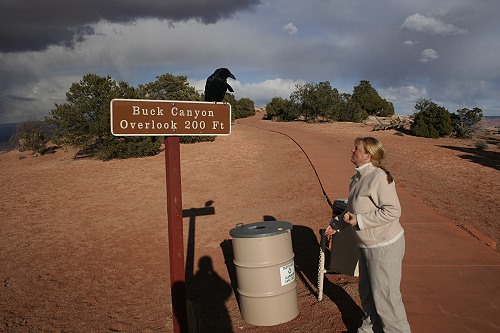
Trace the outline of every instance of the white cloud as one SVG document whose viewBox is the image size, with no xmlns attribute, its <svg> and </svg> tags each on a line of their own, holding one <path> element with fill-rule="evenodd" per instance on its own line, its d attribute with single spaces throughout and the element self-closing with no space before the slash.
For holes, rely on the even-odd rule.
<svg viewBox="0 0 500 333">
<path fill-rule="evenodd" d="M 433 49 L 426 49 L 421 52 L 421 57 L 419 61 L 424 63 L 433 61 L 439 58 L 439 56 L 438 52 Z"/>
<path fill-rule="evenodd" d="M 404 40 L 404 44 L 410 46 L 416 45 L 418 42 L 409 40 L 405 41 Z"/>
<path fill-rule="evenodd" d="M 416 87 L 411 85 L 409 86 L 391 87 L 379 90 L 380 96 L 391 101 L 408 102 L 414 102 L 420 98 L 424 98 L 427 96 L 427 92 L 425 88 L 423 89 L 419 89 Z"/>
<path fill-rule="evenodd" d="M 283 25 L 283 30 L 288 32 L 290 35 L 294 35 L 298 33 L 298 29 L 293 23 L 289 23 L 284 26 Z"/>
<path fill-rule="evenodd" d="M 412 85 L 404 86 L 384 88 L 378 90 L 381 97 L 393 103 L 395 110 L 396 114 L 402 114 L 409 115 L 414 112 L 414 107 L 418 99 L 423 98 L 428 98 L 428 94 L 426 88 L 420 89 Z"/>
<path fill-rule="evenodd" d="M 243 95 L 255 101 L 256 105 L 262 106 L 271 101 L 272 97 L 276 97 L 289 98 L 291 94 L 296 88 L 296 84 L 305 84 L 306 82 L 302 80 L 295 80 L 276 78 L 278 79 L 266 80 L 261 82 L 242 85 L 241 88 L 244 93 Z"/>
<path fill-rule="evenodd" d="M 407 17 L 404 22 L 401 26 L 401 28 L 409 30 L 413 30 L 419 32 L 428 33 L 432 35 L 444 35 L 442 36 L 451 35 L 462 34 L 468 31 L 467 30 L 459 28 L 451 24 L 447 24 L 437 19 L 433 18 L 429 18 L 418 13 Z"/>
</svg>

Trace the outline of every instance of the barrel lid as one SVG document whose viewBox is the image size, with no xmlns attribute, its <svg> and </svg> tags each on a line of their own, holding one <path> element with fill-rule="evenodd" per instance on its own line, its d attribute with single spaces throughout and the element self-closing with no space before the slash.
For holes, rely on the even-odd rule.
<svg viewBox="0 0 500 333">
<path fill-rule="evenodd" d="M 230 235 L 235 238 L 252 238 L 267 237 L 277 235 L 288 231 L 292 229 L 293 227 L 292 223 L 283 221 L 265 221 L 263 222 L 257 222 L 244 225 L 245 224 L 239 224 L 234 228 L 229 231 Z"/>
</svg>

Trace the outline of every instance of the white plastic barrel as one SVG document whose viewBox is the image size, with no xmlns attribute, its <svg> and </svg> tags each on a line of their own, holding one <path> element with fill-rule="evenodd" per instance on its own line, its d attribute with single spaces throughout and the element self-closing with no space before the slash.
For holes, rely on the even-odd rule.
<svg viewBox="0 0 500 333">
<path fill-rule="evenodd" d="M 299 310 L 296 289 L 294 258 L 291 237 L 292 224 L 284 221 L 265 221 L 245 225 L 241 224 L 230 230 L 230 234 L 233 238 L 232 242 L 237 279 L 241 315 L 247 323 L 259 326 L 270 326 L 287 322 L 298 316 Z"/>
</svg>

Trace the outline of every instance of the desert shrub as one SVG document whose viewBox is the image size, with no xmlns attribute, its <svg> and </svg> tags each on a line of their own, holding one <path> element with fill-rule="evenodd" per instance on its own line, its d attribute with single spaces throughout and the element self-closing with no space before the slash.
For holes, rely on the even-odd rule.
<svg viewBox="0 0 500 333">
<path fill-rule="evenodd" d="M 180 139 L 180 143 L 187 144 L 189 144 L 199 142 L 212 142 L 214 141 L 216 137 L 214 136 L 181 136 Z"/>
<path fill-rule="evenodd" d="M 455 135 L 460 138 L 472 138 L 472 136 L 476 135 L 481 128 L 481 121 L 483 117 L 482 110 L 479 108 L 475 108 L 471 110 L 465 108 L 457 110 L 457 114 L 453 114 L 453 126 L 455 131 Z"/>
<path fill-rule="evenodd" d="M 133 136 L 129 137 L 115 137 L 97 147 L 94 151 L 90 150 L 92 154 L 105 161 L 113 159 L 122 159 L 140 157 L 151 156 L 156 155 L 159 151 L 162 141 L 162 137 L 156 137 L 146 136 L 142 137 L 138 136 L 136 137 Z"/>
<path fill-rule="evenodd" d="M 53 127 L 53 140 L 59 145 L 76 147 L 80 149 L 79 154 L 88 155 L 94 155 L 106 160 L 113 158 L 125 158 L 133 156 L 143 156 L 153 151 L 156 146 L 150 138 L 129 138 L 113 137 L 110 128 L 110 101 L 115 98 L 137 98 L 136 90 L 124 82 L 115 82 L 110 76 L 102 77 L 95 74 L 85 74 L 80 82 L 72 84 L 66 95 L 66 102 L 62 104 L 57 104 L 45 121 Z M 145 149 L 132 154 L 131 149 Z M 137 143 L 144 140 L 142 144 Z"/>
<path fill-rule="evenodd" d="M 284 99 L 280 97 L 274 97 L 266 106 L 266 119 L 272 120 L 283 121 L 294 121 L 301 115 L 296 105 L 288 99 Z"/>
<path fill-rule="evenodd" d="M 189 85 L 188 80 L 186 76 L 177 76 L 170 74 L 163 74 L 158 76 L 157 76 L 155 81 L 148 83 L 139 85 L 137 89 L 138 96 L 144 97 L 148 99 L 159 100 L 168 100 L 191 101 L 202 101 L 201 95 L 197 92 L 195 88 Z"/>
<path fill-rule="evenodd" d="M 22 122 L 17 125 L 15 134 L 10 139 L 11 143 L 21 151 L 31 151 L 34 153 L 43 154 L 45 150 L 46 145 L 50 138 L 50 129 L 46 122 L 40 121 L 28 121 L 26 122 Z"/>
<path fill-rule="evenodd" d="M 352 97 L 352 95 L 346 93 L 342 93 L 341 98 L 342 102 L 340 106 L 337 114 L 337 118 L 332 120 L 340 121 L 361 122 L 369 117 L 368 113 L 364 110 L 361 107 Z"/>
<path fill-rule="evenodd" d="M 353 100 L 369 115 L 373 115 L 385 117 L 386 116 L 390 116 L 394 114 L 394 107 L 392 103 L 386 100 L 379 96 L 378 92 L 372 87 L 369 81 L 361 80 L 359 85 L 355 87 L 352 96 Z"/>
<path fill-rule="evenodd" d="M 231 106 L 231 120 L 233 121 L 236 119 L 244 118 L 255 115 L 255 111 L 254 102 L 248 98 L 242 98 L 238 100 L 235 99 L 234 95 L 230 93 L 226 93 L 223 102 L 229 103 Z"/>
<path fill-rule="evenodd" d="M 293 121 L 299 119 L 303 119 L 308 122 L 327 121 L 345 121 L 360 122 L 364 120 L 368 117 L 368 112 L 363 108 L 361 103 L 367 101 L 364 106 L 371 108 L 376 108 L 381 112 L 393 112 L 392 106 L 381 99 L 373 88 L 369 89 L 370 98 L 364 98 L 366 92 L 359 89 L 355 90 L 358 97 L 354 99 L 354 94 L 341 93 L 335 88 L 331 87 L 330 82 L 326 81 L 317 84 L 313 83 L 299 84 L 291 94 L 289 99 L 285 99 L 278 97 L 273 98 L 271 102 L 267 104 L 266 109 L 267 113 L 266 118 L 281 121 Z"/>
<path fill-rule="evenodd" d="M 411 133 L 416 136 L 432 138 L 436 138 L 449 136 L 453 132 L 452 117 L 450 113 L 443 107 L 442 107 L 430 101 L 420 108 L 421 104 L 417 103 L 416 110 L 420 110 L 414 114 L 414 121 L 411 127 Z"/>
<path fill-rule="evenodd" d="M 156 99 L 189 100 L 197 101 L 201 99 L 195 89 L 188 84 L 186 77 L 167 74 L 158 76 L 155 81 L 135 88 L 124 82 L 115 82 L 110 76 L 102 77 L 95 74 L 86 74 L 79 83 L 73 83 L 66 95 L 66 103 L 55 106 L 50 115 L 46 120 L 53 128 L 55 142 L 61 145 L 67 145 L 79 148 L 78 156 L 95 156 L 103 160 L 149 156 L 157 154 L 164 137 L 135 136 L 127 137 L 116 137 L 112 135 L 110 128 L 110 101 L 115 98 L 121 98 L 136 99 L 141 98 Z M 181 138 L 181 143 L 190 143 L 202 141 L 213 141 L 215 137 L 199 136 L 186 136 Z M 248 102 L 242 103 L 247 107 Z"/>
<path fill-rule="evenodd" d="M 237 100 L 233 106 L 234 108 L 232 109 L 234 116 L 235 119 L 244 118 L 255 115 L 255 109 L 254 102 L 248 98 L 242 98 L 238 100 Z"/>
<path fill-rule="evenodd" d="M 331 87 L 330 82 L 326 81 L 316 84 L 312 83 L 308 83 L 296 86 L 296 90 L 291 94 L 290 99 L 296 107 L 301 116 L 308 122 L 315 122 L 320 120 L 337 119 L 338 107 L 341 103 L 341 99 L 337 89 Z"/>
<path fill-rule="evenodd" d="M 488 148 L 488 145 L 486 141 L 484 140 L 478 140 L 475 142 L 475 146 L 477 149 L 484 150 Z"/>
</svg>

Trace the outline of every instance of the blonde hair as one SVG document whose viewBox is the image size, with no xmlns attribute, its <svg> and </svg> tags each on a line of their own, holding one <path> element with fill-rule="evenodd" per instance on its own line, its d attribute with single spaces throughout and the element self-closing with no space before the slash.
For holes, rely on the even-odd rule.
<svg viewBox="0 0 500 333">
<path fill-rule="evenodd" d="M 393 182 L 394 179 L 390 172 L 382 165 L 382 161 L 385 159 L 386 153 L 384 148 L 381 142 L 377 139 L 373 137 L 357 137 L 354 142 L 356 146 L 360 141 L 363 145 L 365 152 L 371 156 L 371 161 L 373 165 L 385 171 L 387 175 L 387 180 L 389 184 Z"/>
</svg>

